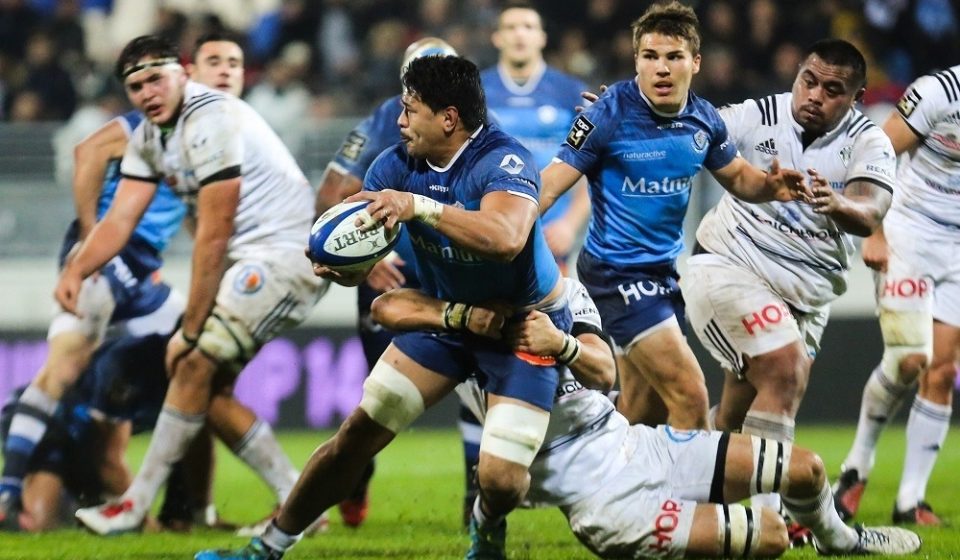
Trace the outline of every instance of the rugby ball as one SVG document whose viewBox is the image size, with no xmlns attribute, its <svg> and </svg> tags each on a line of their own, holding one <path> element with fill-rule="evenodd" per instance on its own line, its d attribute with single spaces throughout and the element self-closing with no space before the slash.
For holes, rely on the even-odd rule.
<svg viewBox="0 0 960 560">
<path fill-rule="evenodd" d="M 391 230 L 386 230 L 381 222 L 372 229 L 364 232 L 355 224 L 359 218 L 364 223 L 374 222 L 365 208 L 371 201 L 358 201 L 347 203 L 340 203 L 323 213 L 312 226 L 308 244 L 311 261 L 338 271 L 350 272 L 366 269 L 390 253 L 396 244 L 403 224 L 399 223 Z"/>
</svg>

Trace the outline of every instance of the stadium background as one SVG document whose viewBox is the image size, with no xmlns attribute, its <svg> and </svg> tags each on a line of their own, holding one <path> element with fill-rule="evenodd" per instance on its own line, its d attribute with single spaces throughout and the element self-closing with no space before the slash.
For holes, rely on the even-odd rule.
<svg viewBox="0 0 960 560">
<path fill-rule="evenodd" d="M 73 210 L 70 189 L 72 147 L 82 137 L 125 108 L 123 93 L 109 74 L 113 59 L 126 40 L 143 33 L 160 32 L 179 42 L 185 61 L 196 36 L 222 26 L 244 36 L 247 59 L 246 97 L 283 136 L 314 185 L 346 132 L 380 100 L 397 92 L 400 57 L 408 42 L 425 35 L 441 36 L 482 67 L 495 63 L 496 53 L 489 40 L 499 3 L 489 0 L 0 0 L 0 395 L 31 379 L 44 357 L 43 333 L 51 316 L 56 252 Z M 692 1 L 702 19 L 703 65 L 693 89 L 717 105 L 789 89 L 803 46 L 822 36 L 838 36 L 852 40 L 866 53 L 870 68 L 865 108 L 878 122 L 883 120 L 904 88 L 918 75 L 960 62 L 960 2 L 955 0 L 783 1 L 762 0 Z M 319 427 L 333 424 L 358 401 L 365 368 L 354 332 L 353 294 L 336 286 L 301 328 L 268 345 L 241 377 L 237 393 L 265 418 L 283 427 Z M 855 423 L 862 385 L 881 353 L 880 335 L 873 318 L 873 286 L 869 273 L 858 261 L 849 292 L 836 303 L 799 421 Z M 549 36 L 548 62 L 595 85 L 633 76 L 629 24 L 649 3 L 624 0 L 538 1 Z M 189 242 L 181 235 L 167 253 L 166 275 L 171 282 L 185 290 L 189 271 Z M 706 181 L 695 186 L 688 233 L 719 195 L 719 187 Z M 719 376 L 714 362 L 697 347 L 714 397 L 719 395 Z M 421 420 L 449 426 L 453 417 L 451 402 Z"/>
</svg>

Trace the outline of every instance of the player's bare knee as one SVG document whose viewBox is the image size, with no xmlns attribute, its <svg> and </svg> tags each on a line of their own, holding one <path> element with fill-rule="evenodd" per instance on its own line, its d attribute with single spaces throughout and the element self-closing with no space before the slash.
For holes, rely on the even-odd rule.
<svg viewBox="0 0 960 560">
<path fill-rule="evenodd" d="M 933 364 L 921 380 L 921 394 L 926 395 L 934 395 L 942 398 L 936 400 L 943 400 L 943 398 L 949 397 L 954 388 L 956 377 L 956 366 L 952 361 Z"/>
<path fill-rule="evenodd" d="M 927 369 L 929 361 L 928 356 L 924 353 L 911 353 L 902 357 L 898 365 L 900 382 L 905 385 L 909 385 L 916 381 L 920 374 Z"/>
<path fill-rule="evenodd" d="M 199 352 L 195 351 L 190 351 L 176 362 L 174 371 L 171 378 L 171 385 L 176 385 L 181 388 L 192 387 L 201 387 L 206 389 L 210 387 L 217 366 L 208 358 Z"/>
<path fill-rule="evenodd" d="M 485 498 L 498 504 L 509 504 L 514 505 L 520 502 L 529 487 L 529 474 L 526 467 L 520 464 L 505 460 L 485 454 L 481 454 L 481 459 L 477 471 L 478 484 Z"/>
<path fill-rule="evenodd" d="M 761 507 L 760 534 L 760 539 L 754 557 L 763 558 L 775 558 L 784 554 L 789 547 L 789 537 L 786 525 L 782 516 L 777 512 L 771 508 Z"/>
<path fill-rule="evenodd" d="M 333 451 L 337 453 L 343 453 L 349 450 L 358 450 L 369 449 L 374 454 L 384 447 L 394 438 L 396 434 L 370 418 L 366 412 L 358 408 L 345 419 L 333 440 Z"/>
<path fill-rule="evenodd" d="M 825 469 L 822 459 L 814 452 L 800 448 L 793 448 L 789 468 L 788 483 L 784 494 L 793 498 L 804 498 L 817 495 L 825 483 L 826 477 Z"/>
</svg>

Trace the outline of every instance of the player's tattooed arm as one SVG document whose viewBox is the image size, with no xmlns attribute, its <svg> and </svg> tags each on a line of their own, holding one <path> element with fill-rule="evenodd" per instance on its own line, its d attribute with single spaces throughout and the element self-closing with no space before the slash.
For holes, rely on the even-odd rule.
<svg viewBox="0 0 960 560">
<path fill-rule="evenodd" d="M 830 216 L 840 229 L 848 233 L 863 237 L 871 235 L 881 224 L 882 219 L 890 205 L 893 194 L 878 185 L 864 180 L 855 180 L 846 185 L 842 193 L 834 190 L 826 180 L 813 169 L 809 169 L 814 197 L 811 202 L 815 212 Z"/>
<path fill-rule="evenodd" d="M 74 203 L 79 226 L 79 239 L 84 239 L 92 229 L 96 221 L 97 207 L 103 184 L 110 161 L 119 159 L 123 156 L 127 143 L 127 132 L 118 120 L 112 120 L 92 133 L 74 147 L 74 170 L 72 184 Z"/>
</svg>

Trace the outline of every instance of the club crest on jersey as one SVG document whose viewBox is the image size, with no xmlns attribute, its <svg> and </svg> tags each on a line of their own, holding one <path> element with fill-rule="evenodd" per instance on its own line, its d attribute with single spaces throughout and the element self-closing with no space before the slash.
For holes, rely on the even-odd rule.
<svg viewBox="0 0 960 560">
<path fill-rule="evenodd" d="M 565 140 L 566 144 L 579 151 L 589 136 L 595 128 L 595 125 L 591 122 L 583 115 L 578 115 L 573 124 Z"/>
<path fill-rule="evenodd" d="M 844 166 L 847 167 L 851 158 L 853 147 L 851 144 L 842 148 L 839 152 L 839 157 Z"/>
<path fill-rule="evenodd" d="M 362 134 L 355 131 L 351 131 L 344 141 L 340 149 L 340 153 L 344 158 L 354 162 L 358 161 L 360 156 L 367 141 L 367 137 Z"/>
<path fill-rule="evenodd" d="M 513 175 L 519 174 L 524 169 L 524 163 L 516 154 L 508 154 L 501 160 L 499 167 L 504 170 Z"/>
<path fill-rule="evenodd" d="M 703 151 L 706 147 L 709 140 L 708 135 L 704 130 L 699 130 L 694 134 L 693 139 L 693 143 L 695 148 L 698 152 Z"/>
<path fill-rule="evenodd" d="M 246 264 L 241 269 L 235 278 L 233 286 L 235 291 L 241 294 L 249 295 L 258 292 L 263 286 L 265 278 L 265 274 L 263 270 L 260 266 L 253 264 Z"/>
</svg>

